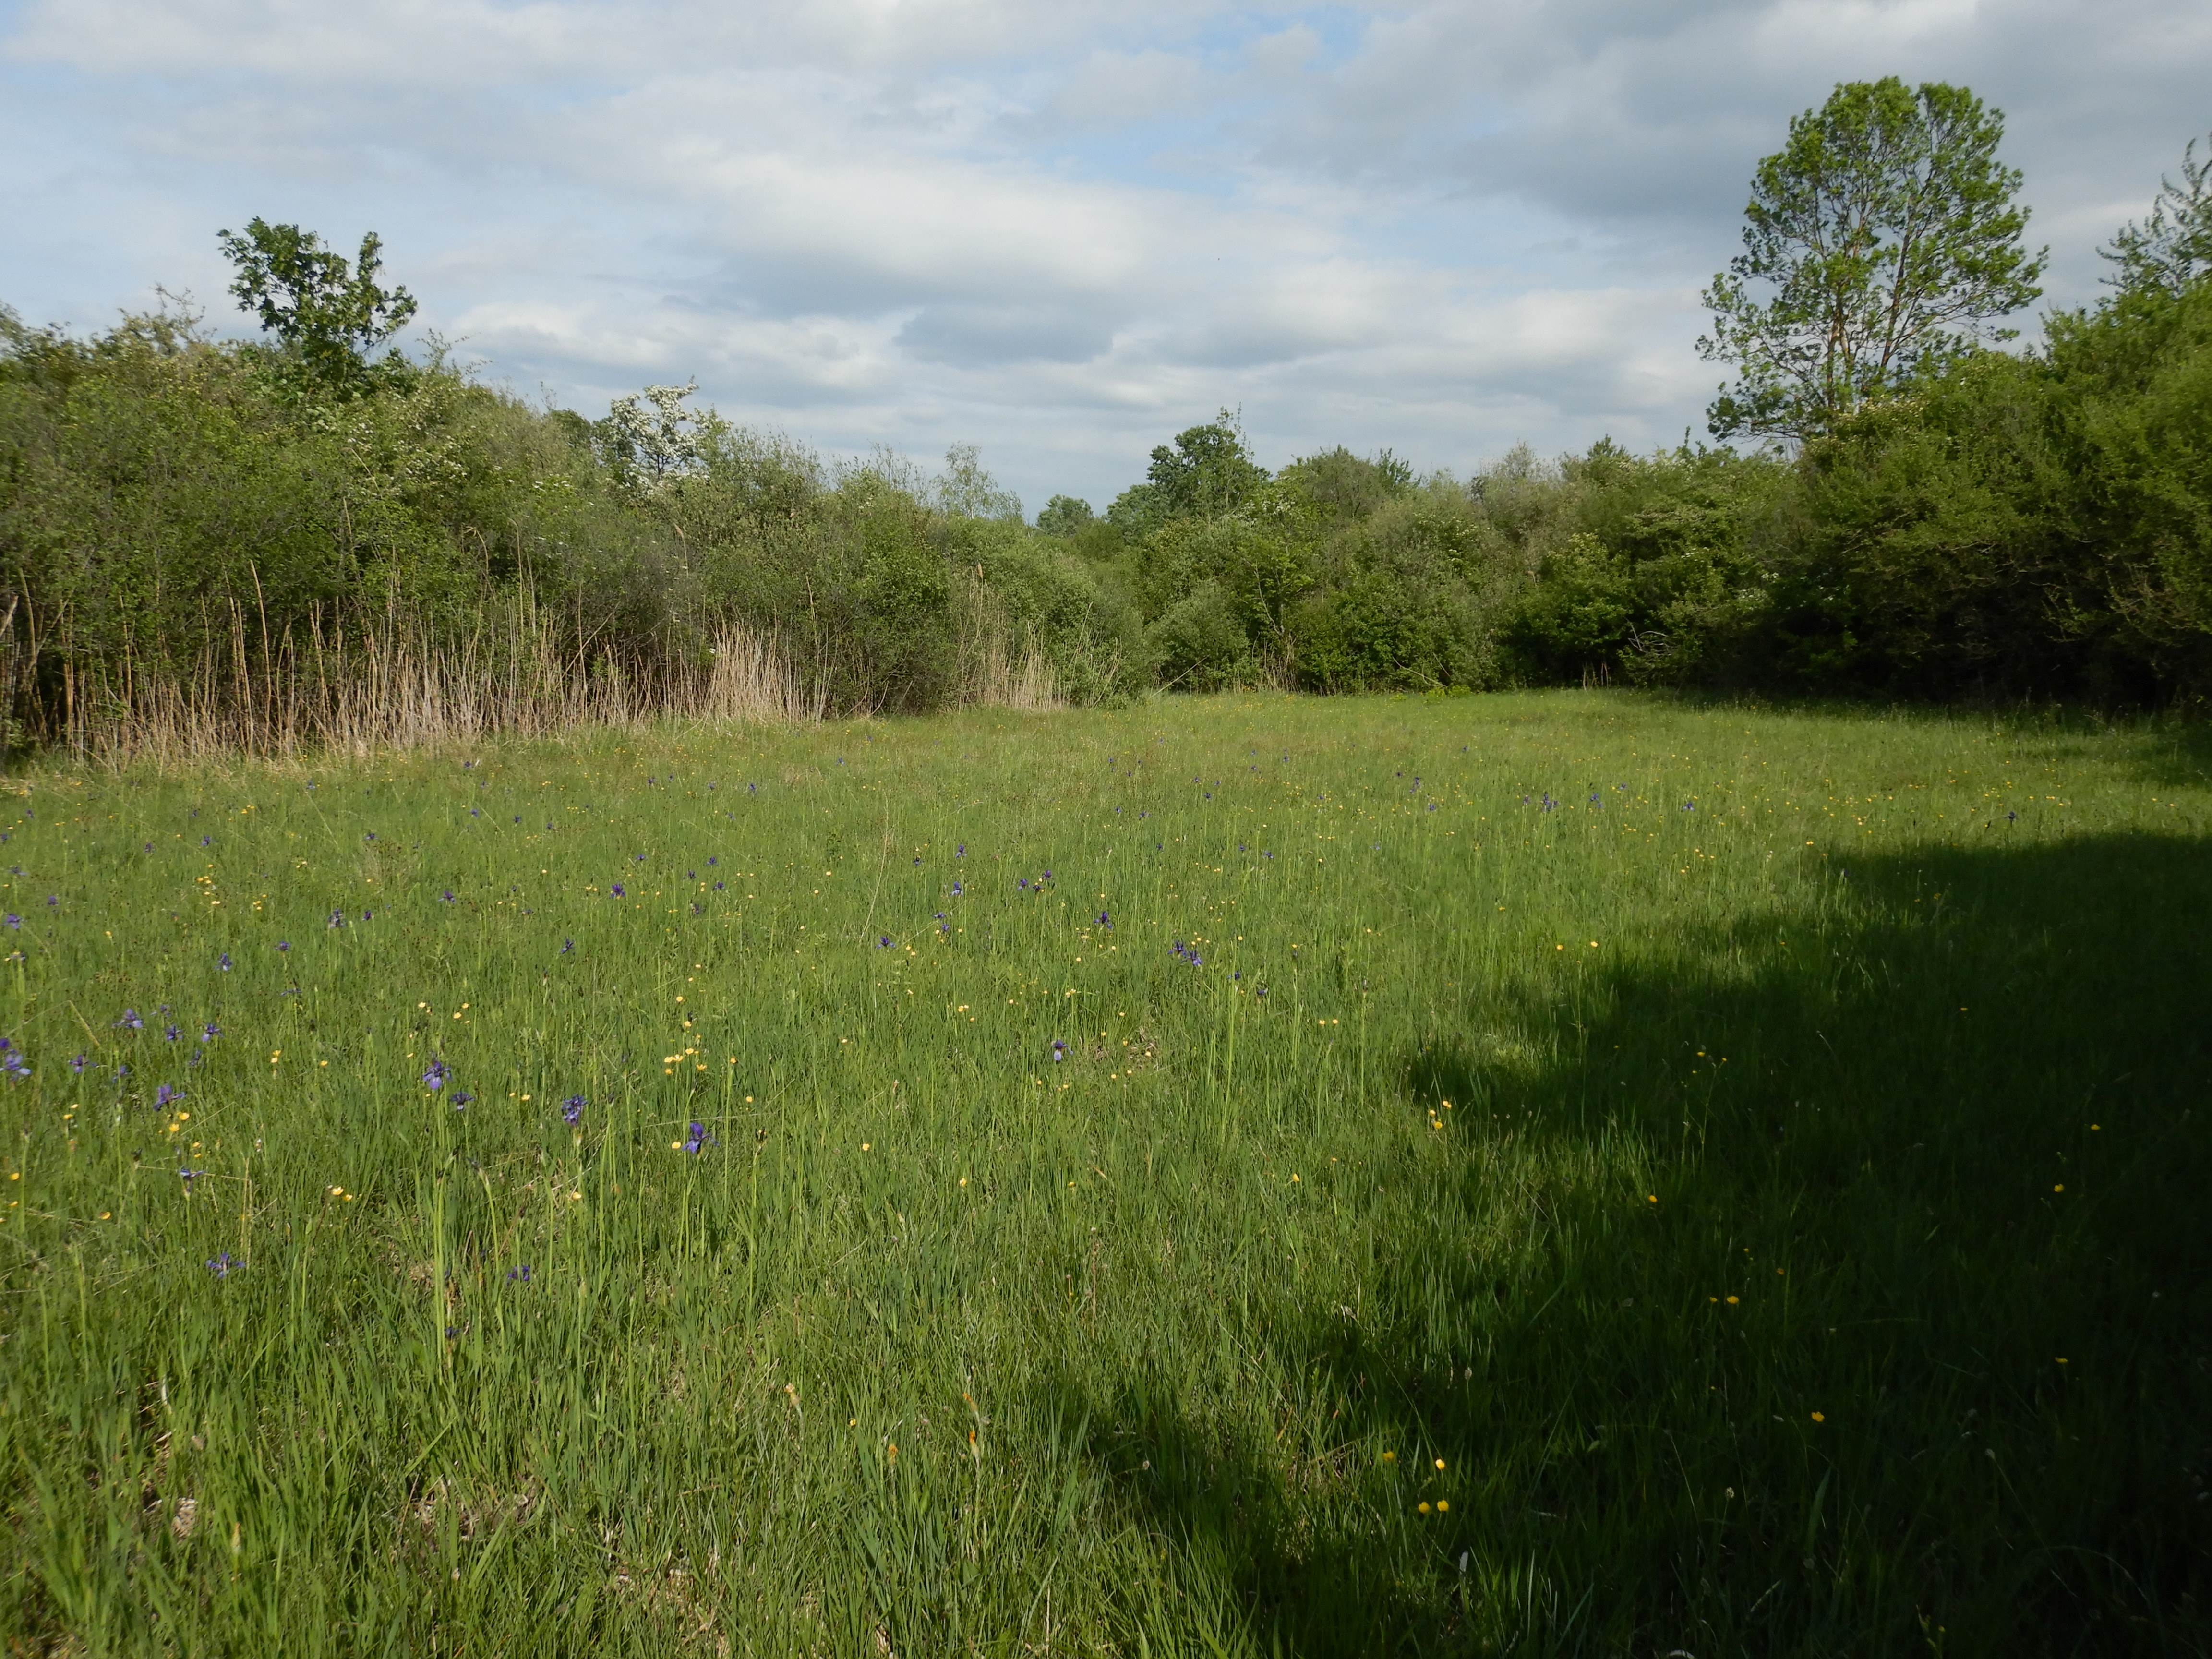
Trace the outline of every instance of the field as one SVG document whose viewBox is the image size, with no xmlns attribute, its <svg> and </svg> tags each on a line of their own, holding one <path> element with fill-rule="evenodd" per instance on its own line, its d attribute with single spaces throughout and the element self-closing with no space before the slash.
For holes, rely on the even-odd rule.
<svg viewBox="0 0 2212 1659">
<path fill-rule="evenodd" d="M 161 775 L 25 771 L 6 781 L 0 1111 L 0 1626 L 9 1652 L 1048 1654 L 2204 1652 L 2212 1614 L 2211 1151 L 2212 764 L 2199 731 L 1725 708 L 1572 692 L 1453 699 L 1176 699 L 1127 710 L 778 729 L 678 727 L 549 744 Z"/>
</svg>

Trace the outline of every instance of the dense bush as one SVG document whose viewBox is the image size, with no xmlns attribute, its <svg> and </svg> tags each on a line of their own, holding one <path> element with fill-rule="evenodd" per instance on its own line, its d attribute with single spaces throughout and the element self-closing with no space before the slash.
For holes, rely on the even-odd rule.
<svg viewBox="0 0 2212 1659">
<path fill-rule="evenodd" d="M 204 700 L 217 681 L 233 705 L 282 695 L 343 649 L 415 647 L 521 670 L 539 695 L 548 677 L 624 688 L 623 707 L 651 706 L 656 688 L 698 681 L 716 641 L 734 628 L 769 643 L 815 707 L 848 710 L 923 708 L 991 691 L 985 681 L 1029 664 L 1032 693 L 1096 700 L 1123 694 L 1145 674 L 1142 632 L 1121 587 L 1018 520 L 1018 507 L 959 449 L 933 482 L 895 464 L 836 467 L 782 438 L 733 429 L 662 388 L 656 410 L 627 399 L 606 422 L 535 410 L 471 381 L 450 364 L 382 362 L 338 390 L 320 386 L 282 351 L 208 340 L 175 315 L 135 319 L 89 340 L 29 329 L 0 312 L 0 604 L 15 738 L 88 738 L 143 709 L 149 688 Z"/>
<path fill-rule="evenodd" d="M 618 400 L 604 420 L 526 406 L 438 360 L 331 356 L 330 342 L 216 343 L 174 313 L 133 319 L 89 339 L 29 328 L 0 308 L 0 640 L 10 741 L 92 740 L 160 701 L 265 712 L 401 641 L 524 703 L 606 692 L 624 709 L 696 702 L 731 639 L 749 641 L 794 708 L 917 710 L 964 700 L 1105 702 L 1146 688 L 1197 690 L 1261 683 L 1328 692 L 1589 682 L 1922 698 L 2077 696 L 2123 703 L 2202 702 L 2212 691 L 2212 169 L 2199 168 L 2147 224 L 2122 233 L 2115 291 L 2096 307 L 2053 315 L 2031 349 L 1948 352 L 1892 395 L 1864 400 L 1792 451 L 1692 447 L 1638 457 L 1607 441 L 1553 463 L 1518 449 L 1464 482 L 1335 447 L 1267 471 L 1228 410 L 1153 450 L 1146 477 L 1106 507 L 1055 495 L 1032 528 L 963 446 L 934 479 L 891 459 L 838 465 L 781 436 L 731 428 L 670 386 Z M 386 296 L 313 246 L 344 316 Z"/>
</svg>

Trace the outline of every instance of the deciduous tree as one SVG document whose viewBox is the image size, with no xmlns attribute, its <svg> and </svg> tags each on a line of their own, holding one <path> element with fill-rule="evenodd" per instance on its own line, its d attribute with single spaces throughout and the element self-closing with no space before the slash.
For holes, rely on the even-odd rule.
<svg viewBox="0 0 2212 1659">
<path fill-rule="evenodd" d="M 1701 356 L 1735 365 L 1739 378 L 1709 410 L 1714 434 L 1803 439 L 1824 431 L 1859 404 L 1885 397 L 1981 340 L 2010 338 L 2014 331 L 1990 325 L 2037 298 L 2045 255 L 2027 252 L 2021 243 L 2028 213 L 2014 202 L 2022 175 L 1997 161 L 2003 118 L 1965 88 L 1933 82 L 1912 89 L 1891 78 L 1838 85 L 1822 107 L 1791 119 L 1786 146 L 1759 165 L 1747 214 L 1742 251 L 1704 294 L 1715 326 L 1698 344 Z"/>
</svg>

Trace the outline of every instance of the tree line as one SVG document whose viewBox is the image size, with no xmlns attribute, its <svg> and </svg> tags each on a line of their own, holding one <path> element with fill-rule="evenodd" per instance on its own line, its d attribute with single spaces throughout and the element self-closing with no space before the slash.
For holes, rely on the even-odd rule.
<svg viewBox="0 0 2212 1659">
<path fill-rule="evenodd" d="M 1058 495 L 1030 522 L 963 447 L 933 474 L 888 455 L 837 464 L 781 435 L 731 426 L 679 387 L 649 387 L 592 421 L 481 385 L 439 349 L 413 360 L 389 346 L 416 301 L 384 282 L 374 235 L 349 259 L 299 227 L 254 222 L 221 238 L 259 340 L 217 339 L 173 304 L 88 337 L 30 326 L 0 307 L 0 665 L 8 744 L 99 745 L 168 709 L 251 743 L 302 698 L 342 703 L 372 668 L 390 708 L 469 697 L 474 727 L 519 725 L 530 708 L 682 708 L 744 650 L 788 708 L 915 711 L 964 701 L 1104 702 L 1147 691 L 1267 684 L 1324 692 L 1600 682 L 1800 694 L 2200 705 L 2212 690 L 2212 161 L 2192 144 L 2146 216 L 2113 236 L 2107 290 L 2093 306 L 2048 313 L 2026 343 L 2003 325 L 2039 295 L 2015 173 L 1997 159 L 2002 119 L 1961 88 L 1887 81 L 1839 86 L 1756 171 L 1741 254 L 1705 294 L 1715 322 L 1698 349 L 1733 371 L 1708 413 L 1715 441 L 1638 456 L 1607 441 L 1554 461 L 1519 450 L 1462 479 L 1336 447 L 1267 469 L 1228 410 L 1155 448 L 1145 477 L 1101 512 Z"/>
</svg>

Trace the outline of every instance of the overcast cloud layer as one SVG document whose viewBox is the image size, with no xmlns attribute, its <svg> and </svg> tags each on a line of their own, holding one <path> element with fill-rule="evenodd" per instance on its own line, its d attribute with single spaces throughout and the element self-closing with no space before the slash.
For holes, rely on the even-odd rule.
<svg viewBox="0 0 2212 1659">
<path fill-rule="evenodd" d="M 2201 0 L 1578 0 L 1268 8 L 1189 0 L 801 0 L 773 7 L 716 0 L 35 0 L 0 9 L 0 296 L 31 320 L 98 326 L 167 285 L 236 329 L 214 234 L 256 215 L 309 225 L 346 248 L 374 228 L 422 315 L 497 382 L 598 415 L 617 392 L 691 376 L 723 413 L 846 453 L 881 444 L 927 459 L 969 440 L 1033 510 L 1056 490 L 1103 501 L 1141 474 L 1149 447 L 1224 405 L 1238 407 L 1267 463 L 1339 441 L 1462 472 L 1523 438 L 1550 452 L 1611 436 L 1643 449 L 1698 431 L 1717 376 L 1694 356 L 1698 289 L 1735 251 L 1751 169 L 1838 80 L 1887 75 L 1966 82 L 2008 115 L 2006 158 L 2026 172 L 2033 242 L 2051 245 L 2051 302 L 2077 304 L 2095 292 L 2098 243 L 2142 210 L 2191 137 L 2212 128 L 2212 6 Z"/>
</svg>

